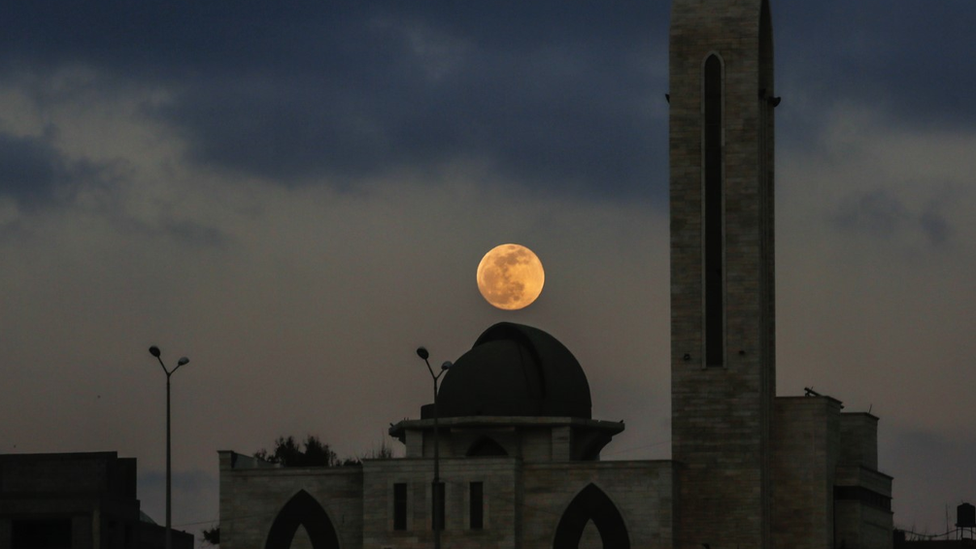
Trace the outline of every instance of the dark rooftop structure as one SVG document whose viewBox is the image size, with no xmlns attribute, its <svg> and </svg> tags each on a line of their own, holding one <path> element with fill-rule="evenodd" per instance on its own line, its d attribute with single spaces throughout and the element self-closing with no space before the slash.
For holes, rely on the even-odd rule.
<svg viewBox="0 0 976 549">
<path fill-rule="evenodd" d="M 151 521 L 141 512 L 136 490 L 136 458 L 118 458 L 117 452 L 92 452 L 86 453 L 32 454 L 0 454 L 0 549 L 151 549 L 164 547 L 165 529 Z M 193 549 L 193 535 L 174 530 L 172 534 L 173 549 Z"/>
<path fill-rule="evenodd" d="M 492 326 L 482 333 L 469 351 L 460 357 L 444 377 L 439 394 L 440 417 L 497 416 L 591 418 L 591 403 L 589 386 L 582 368 L 571 352 L 559 341 L 544 331 L 524 325 L 502 322 Z M 425 406 L 422 411 L 422 418 L 432 417 L 432 406 Z"/>
</svg>

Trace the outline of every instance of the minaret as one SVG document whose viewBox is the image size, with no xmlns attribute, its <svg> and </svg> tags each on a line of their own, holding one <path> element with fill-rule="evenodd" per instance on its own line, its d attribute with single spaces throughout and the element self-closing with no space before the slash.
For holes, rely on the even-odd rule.
<svg viewBox="0 0 976 549">
<path fill-rule="evenodd" d="M 769 442 L 775 384 L 774 340 L 773 163 L 773 69 L 772 40 L 768 0 L 673 0 L 670 35 L 670 164 L 672 367 L 672 456 L 677 468 L 677 497 L 675 524 L 675 548 L 750 549 L 769 548 Z"/>
</svg>

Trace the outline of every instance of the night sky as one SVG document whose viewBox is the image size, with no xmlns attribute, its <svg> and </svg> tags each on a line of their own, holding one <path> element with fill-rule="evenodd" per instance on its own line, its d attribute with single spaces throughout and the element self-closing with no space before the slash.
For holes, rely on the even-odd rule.
<svg viewBox="0 0 976 549">
<path fill-rule="evenodd" d="M 431 379 L 413 349 L 426 344 L 434 364 L 458 358 L 489 325 L 501 320 L 531 324 L 556 336 L 576 355 L 589 377 L 596 419 L 624 420 L 628 429 L 603 451 L 604 460 L 670 458 L 667 94 L 668 3 L 653 1 L 334 2 L 170 1 L 135 2 L 6 2 L 0 15 L 0 453 L 115 451 L 138 460 L 142 509 L 163 522 L 165 376 L 146 349 L 158 344 L 169 366 L 184 354 L 192 360 L 173 377 L 174 525 L 195 534 L 218 521 L 217 449 L 250 453 L 271 446 L 276 436 L 316 434 L 343 456 L 368 454 L 383 445 L 389 423 L 416 416 L 432 398 Z M 777 109 L 777 279 L 778 393 L 797 396 L 807 387 L 879 416 L 880 470 L 894 476 L 895 525 L 921 532 L 944 532 L 946 507 L 975 500 L 976 273 L 976 72 L 973 59 L 976 3 L 971 0 L 773 0 Z M 503 312 L 485 303 L 475 285 L 475 270 L 484 252 L 507 241 L 530 246 L 546 267 L 546 286 L 539 300 L 524 311 Z"/>
</svg>

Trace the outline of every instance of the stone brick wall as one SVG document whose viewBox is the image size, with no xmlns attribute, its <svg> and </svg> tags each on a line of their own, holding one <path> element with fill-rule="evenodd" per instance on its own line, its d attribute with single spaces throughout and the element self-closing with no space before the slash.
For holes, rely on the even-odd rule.
<svg viewBox="0 0 976 549">
<path fill-rule="evenodd" d="M 773 487 L 772 539 L 774 547 L 818 548 L 827 547 L 844 547 L 848 549 L 887 549 L 891 547 L 893 526 L 891 513 L 872 497 L 863 496 L 858 490 L 863 489 L 884 497 L 891 496 L 891 478 L 874 470 L 869 464 L 876 463 L 877 450 L 876 431 L 877 418 L 863 413 L 841 413 L 841 403 L 831 398 L 822 397 L 780 397 L 776 399 L 772 445 L 773 453 L 772 483 Z M 836 495 L 837 487 L 847 492 L 841 496 Z"/>
<path fill-rule="evenodd" d="M 772 480 L 772 547 L 792 547 L 798 549 L 823 549 L 832 545 L 834 508 L 833 495 L 834 475 L 839 453 L 839 424 L 840 402 L 827 397 L 780 397 L 775 400 L 772 447 L 773 453 Z"/>
<path fill-rule="evenodd" d="M 878 418 L 868 413 L 842 413 L 840 420 L 840 431 L 842 450 L 840 461 L 845 464 L 864 466 L 871 469 L 877 469 L 878 465 L 877 446 L 877 428 Z"/>
<path fill-rule="evenodd" d="M 854 487 L 871 492 L 869 493 L 855 491 L 844 499 L 835 500 L 836 546 L 851 549 L 890 549 L 892 545 L 893 515 L 889 507 L 881 504 L 878 500 L 878 496 L 891 498 L 892 478 L 864 465 L 840 463 L 835 474 L 835 486 Z M 865 440 L 856 445 L 859 448 L 867 444 Z"/>
<path fill-rule="evenodd" d="M 442 546 L 457 549 L 550 549 L 562 514 L 581 490 L 591 483 L 604 492 L 616 506 L 625 523 L 634 549 L 668 549 L 672 547 L 674 494 L 673 464 L 669 461 L 613 462 L 551 462 L 526 464 L 512 457 L 443 458 L 440 476 L 445 485 L 445 526 L 441 536 Z M 360 467 L 328 468 L 290 468 L 232 467 L 233 452 L 221 452 L 221 532 L 223 549 L 250 549 L 263 547 L 269 531 L 281 508 L 300 490 L 305 490 L 323 506 L 333 523 L 344 549 L 373 548 L 419 549 L 432 547 L 433 535 L 430 524 L 432 465 L 431 459 L 368 460 Z M 484 483 L 483 529 L 470 528 L 470 486 L 472 482 Z M 406 530 L 394 530 L 393 490 L 398 482 L 408 486 Z M 591 527 L 584 539 L 600 539 Z M 308 540 L 295 537 L 299 544 Z"/>
<path fill-rule="evenodd" d="M 362 521 L 363 511 L 362 488 L 363 476 L 361 467 L 322 467 L 300 468 L 255 467 L 234 467 L 235 453 L 223 450 L 220 454 L 220 509 L 221 549 L 263 549 L 272 524 L 284 505 L 301 490 L 308 492 L 323 508 L 332 522 L 343 548 L 362 548 Z M 247 462 L 237 465 L 254 465 Z"/>
<path fill-rule="evenodd" d="M 516 547 L 521 518 L 512 504 L 517 500 L 517 486 L 520 475 L 520 461 L 509 457 L 479 457 L 475 458 L 449 458 L 441 460 L 440 477 L 445 486 L 445 526 L 441 536 L 442 547 L 462 549 L 499 549 Z M 430 548 L 433 543 L 433 532 L 431 528 L 431 483 L 433 476 L 431 459 L 405 459 L 365 461 L 364 465 L 365 483 L 363 490 L 365 501 L 363 547 L 407 549 Z M 408 487 L 407 511 L 408 521 L 406 530 L 395 531 L 393 525 L 393 487 L 395 483 L 406 483 Z M 470 482 L 482 482 L 484 487 L 483 529 L 471 530 L 469 520 Z"/>
<path fill-rule="evenodd" d="M 676 0 L 672 1 L 670 47 L 670 153 L 672 365 L 672 457 L 678 464 L 680 503 L 674 547 L 699 549 L 704 542 L 716 549 L 727 547 L 767 547 L 769 532 L 769 434 L 775 385 L 773 277 L 773 217 L 772 108 L 762 95 L 772 93 L 772 57 L 768 10 L 765 0 Z M 702 65 L 712 52 L 720 56 L 723 64 L 723 122 L 724 240 L 725 366 L 705 369 L 703 332 L 703 136 Z"/>
<path fill-rule="evenodd" d="M 505 450 L 509 456 L 517 457 L 526 462 L 581 460 L 597 459 L 601 450 L 613 437 L 624 429 L 623 423 L 580 418 L 558 417 L 540 417 L 479 416 L 441 419 L 439 429 L 439 450 L 441 458 L 465 457 L 470 449 L 483 439 L 488 438 Z M 434 457 L 433 420 L 420 420 L 405 420 L 391 427 L 390 433 L 406 444 L 406 458 Z"/>
<path fill-rule="evenodd" d="M 852 501 L 837 501 L 838 514 L 836 525 L 837 530 L 835 547 L 839 549 L 891 549 L 893 542 L 893 531 L 891 514 L 880 509 L 874 508 Z"/>
<path fill-rule="evenodd" d="M 524 466 L 523 535 L 522 549 L 550 549 L 560 518 L 577 494 L 589 484 L 593 484 L 607 494 L 622 515 L 628 531 L 632 549 L 670 549 L 673 543 L 674 523 L 674 484 L 673 463 L 669 461 L 615 461 L 602 462 L 538 463 Z"/>
</svg>

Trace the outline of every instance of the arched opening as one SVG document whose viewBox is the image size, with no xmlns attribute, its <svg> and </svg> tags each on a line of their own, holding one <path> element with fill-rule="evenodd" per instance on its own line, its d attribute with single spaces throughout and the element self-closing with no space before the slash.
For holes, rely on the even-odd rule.
<svg viewBox="0 0 976 549">
<path fill-rule="evenodd" d="M 264 549 L 289 549 L 300 525 L 304 527 L 313 549 L 340 549 L 338 538 L 332 522 L 323 508 L 310 494 L 302 490 L 290 499 L 282 508 L 273 522 Z"/>
<path fill-rule="evenodd" d="M 566 509 L 558 523 L 552 549 L 579 549 L 581 540 L 589 522 L 596 527 L 604 549 L 630 549 L 630 542 L 625 523 L 617 508 L 605 493 L 594 485 L 589 483 L 573 500 Z"/>
<path fill-rule="evenodd" d="M 474 442 L 469 448 L 466 454 L 467 457 L 487 457 L 508 456 L 508 452 L 497 442 L 489 437 L 483 436 Z"/>
</svg>

